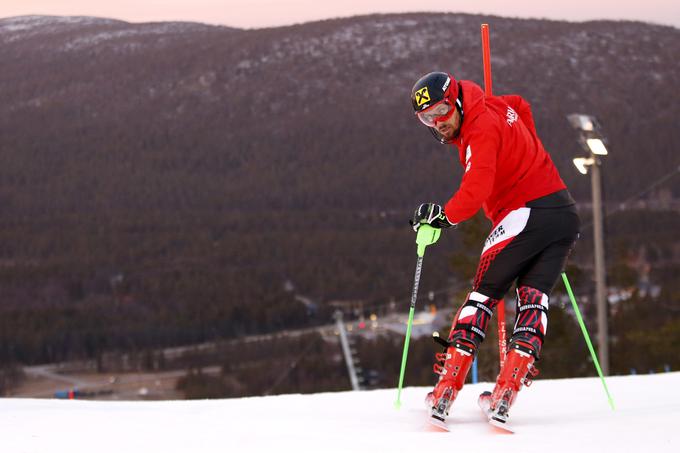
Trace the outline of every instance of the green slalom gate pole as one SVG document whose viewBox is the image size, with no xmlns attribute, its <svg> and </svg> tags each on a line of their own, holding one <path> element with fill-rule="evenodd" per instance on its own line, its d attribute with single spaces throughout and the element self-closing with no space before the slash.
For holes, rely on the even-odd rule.
<svg viewBox="0 0 680 453">
<path fill-rule="evenodd" d="M 425 224 L 419 227 L 416 240 L 417 246 L 417 252 L 418 258 L 415 272 L 414 283 L 411 300 L 407 328 L 402 358 L 398 389 L 397 398 L 394 404 L 396 409 L 401 408 L 401 400 L 400 400 L 407 360 L 408 349 L 410 341 L 411 332 L 414 315 L 419 283 L 422 267 L 423 259 L 426 247 L 437 242 L 442 231 L 429 225 Z"/>
<path fill-rule="evenodd" d="M 584 322 L 577 304 L 566 274 L 564 271 L 561 275 L 569 296 L 579 324 L 583 334 L 597 371 L 607 396 L 609 404 L 612 410 L 615 410 L 614 402 L 609 391 L 593 346 Z"/>
</svg>

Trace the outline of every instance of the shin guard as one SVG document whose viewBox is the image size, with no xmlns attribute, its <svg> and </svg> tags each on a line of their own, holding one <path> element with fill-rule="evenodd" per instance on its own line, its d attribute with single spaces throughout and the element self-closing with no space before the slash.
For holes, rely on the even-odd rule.
<svg viewBox="0 0 680 453">
<path fill-rule="evenodd" d="M 473 345 L 476 351 L 486 335 L 486 330 L 494 309 L 499 302 L 499 299 L 494 299 L 477 292 L 471 292 L 466 301 L 459 311 L 452 327 L 449 337 L 449 342 L 464 341 Z"/>
<path fill-rule="evenodd" d="M 520 286 L 517 290 L 517 311 L 516 320 L 512 336 L 511 343 L 521 342 L 529 346 L 533 349 L 535 358 L 539 357 L 547 329 L 548 318 L 547 317 L 549 305 L 549 296 L 536 289 L 526 286 Z"/>
</svg>

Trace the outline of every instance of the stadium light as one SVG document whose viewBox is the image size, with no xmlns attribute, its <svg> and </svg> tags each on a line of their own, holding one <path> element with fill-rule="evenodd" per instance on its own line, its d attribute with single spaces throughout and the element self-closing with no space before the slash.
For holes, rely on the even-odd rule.
<svg viewBox="0 0 680 453">
<path fill-rule="evenodd" d="M 593 154 L 600 155 L 607 155 L 608 151 L 603 141 L 599 138 L 589 138 L 585 140 L 588 147 Z"/>
<path fill-rule="evenodd" d="M 581 174 L 586 175 L 588 172 L 588 166 L 593 165 L 595 161 L 595 159 L 593 158 L 589 158 L 579 157 L 573 159 L 573 162 L 577 169 Z"/>
<path fill-rule="evenodd" d="M 568 120 L 575 129 L 583 131 L 593 131 L 595 128 L 595 122 L 593 117 L 588 115 L 580 114 L 572 114 L 567 116 Z"/>
</svg>

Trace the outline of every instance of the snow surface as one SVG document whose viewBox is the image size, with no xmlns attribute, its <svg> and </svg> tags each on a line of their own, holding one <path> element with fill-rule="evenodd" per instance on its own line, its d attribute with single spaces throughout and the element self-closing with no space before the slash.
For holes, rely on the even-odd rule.
<svg viewBox="0 0 680 453">
<path fill-rule="evenodd" d="M 510 416 L 516 434 L 503 434 L 487 424 L 476 404 L 477 395 L 492 384 L 467 385 L 455 403 L 449 421 L 451 433 L 433 431 L 426 422 L 426 411 L 422 402 L 428 388 L 406 388 L 402 394 L 402 410 L 394 410 L 395 390 L 386 390 L 263 397 L 221 400 L 146 402 L 104 402 L 21 399 L 0 399 L 0 450 L 4 453 L 156 452 L 161 453 L 246 452 L 469 452 L 482 453 L 543 452 L 676 452 L 680 451 L 680 372 L 660 374 L 608 378 L 608 385 L 617 405 L 615 413 L 610 410 L 598 379 L 538 380 L 529 388 L 523 389 Z"/>
</svg>

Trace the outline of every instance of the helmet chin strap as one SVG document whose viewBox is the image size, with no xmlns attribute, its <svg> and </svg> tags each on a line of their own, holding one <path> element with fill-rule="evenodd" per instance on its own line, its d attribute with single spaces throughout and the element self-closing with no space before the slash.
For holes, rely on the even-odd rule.
<svg viewBox="0 0 680 453">
<path fill-rule="evenodd" d="M 453 143 L 453 140 L 448 140 L 443 137 L 439 133 L 436 129 L 432 127 L 428 127 L 428 129 L 433 136 L 439 143 L 444 144 L 449 144 Z"/>
</svg>

